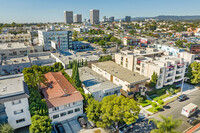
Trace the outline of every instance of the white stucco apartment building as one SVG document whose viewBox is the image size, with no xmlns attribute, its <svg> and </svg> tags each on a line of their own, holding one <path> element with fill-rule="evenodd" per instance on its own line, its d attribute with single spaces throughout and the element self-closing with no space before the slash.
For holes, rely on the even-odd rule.
<svg viewBox="0 0 200 133">
<path fill-rule="evenodd" d="M 0 90 L 1 88 L 0 95 L 0 123 L 7 123 L 7 122 L 11 125 L 13 129 L 15 129 L 27 126 L 31 124 L 31 119 L 30 121 L 31 116 L 30 116 L 28 99 L 29 97 L 28 92 L 28 88 L 25 82 L 24 83 L 23 75 L 21 74 L 17 74 L 19 75 L 16 75 L 0 77 Z"/>
<path fill-rule="evenodd" d="M 43 75 L 46 77 L 48 86 L 42 86 L 45 99 L 46 100 L 50 119 L 52 119 L 52 123 L 54 124 L 71 118 L 82 115 L 83 113 L 83 98 L 80 92 L 75 89 L 70 83 L 62 74 L 61 72 L 50 72 Z"/>
<path fill-rule="evenodd" d="M 17 35 L 11 34 L 0 34 L 0 42 L 14 42 L 19 41 L 17 42 L 24 41 L 30 41 L 31 39 L 31 34 L 27 34 L 21 33 L 23 34 L 15 34 Z"/>
<path fill-rule="evenodd" d="M 107 79 L 103 77 L 99 74 L 95 72 L 91 69 L 88 67 L 81 67 L 80 69 L 79 67 L 79 72 L 80 80 L 82 81 L 84 92 L 87 94 L 92 94 L 95 100 L 100 101 L 106 96 L 112 95 L 116 94 L 117 96 L 121 95 L 120 90 L 121 88 L 122 90 L 122 86 L 119 86 L 113 83 Z M 72 74 L 72 69 L 67 69 L 66 72 L 70 77 Z"/>
</svg>

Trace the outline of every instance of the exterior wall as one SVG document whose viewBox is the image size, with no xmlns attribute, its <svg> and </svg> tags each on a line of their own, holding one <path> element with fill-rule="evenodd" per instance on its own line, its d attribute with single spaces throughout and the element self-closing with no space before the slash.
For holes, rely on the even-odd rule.
<svg viewBox="0 0 200 133">
<path fill-rule="evenodd" d="M 0 35 L 0 42 L 10 42 L 23 41 L 27 41 L 31 40 L 31 35 L 29 34 L 18 34 L 16 35 L 12 34 L 4 34 Z"/>
<path fill-rule="evenodd" d="M 99 22 L 99 10 L 90 10 L 90 23 L 93 24 L 98 24 Z"/>
<path fill-rule="evenodd" d="M 194 62 L 195 60 L 195 56 L 197 55 L 185 52 L 180 52 L 182 53 L 179 53 L 178 57 L 181 58 L 185 58 L 183 59 L 189 62 L 189 64 L 190 64 Z"/>
<path fill-rule="evenodd" d="M 73 11 L 64 11 L 64 20 L 66 24 L 74 23 L 73 22 Z"/>
<path fill-rule="evenodd" d="M 132 55 L 128 55 L 128 56 L 120 54 L 121 53 L 116 53 L 115 56 L 115 62 L 121 66 L 128 69 L 129 70 L 133 71 L 133 67 L 134 63 L 133 64 L 134 60 L 134 56 Z"/>
<path fill-rule="evenodd" d="M 8 49 L 10 48 L 6 49 L 1 49 L 0 52 L 1 55 L 6 55 L 4 56 L 13 55 L 23 55 L 29 53 L 39 52 L 43 52 L 43 47 L 41 46 L 28 46 L 25 48 L 18 48 Z"/>
<path fill-rule="evenodd" d="M 44 48 L 44 50 L 50 50 L 51 48 L 51 41 L 52 41 L 56 40 L 55 36 L 66 36 L 65 40 L 66 38 L 65 42 L 69 42 L 66 44 L 69 49 L 73 48 L 72 47 L 72 32 L 70 31 L 38 31 L 38 34 L 39 42 Z"/>
<path fill-rule="evenodd" d="M 198 44 L 192 44 L 190 48 L 190 52 L 193 54 L 200 54 L 200 45 Z"/>
<path fill-rule="evenodd" d="M 15 129 L 26 126 L 31 124 L 31 119 L 30 121 L 31 116 L 30 115 L 29 108 L 28 99 L 26 98 L 22 98 L 24 99 L 18 99 L 21 100 L 21 103 L 14 105 L 12 103 L 13 101 L 6 102 L 4 103 L 5 107 L 5 110 L 8 117 L 8 123 Z M 14 114 L 14 111 L 16 111 L 20 110 L 23 109 L 23 112 L 18 114 Z M 24 117 L 25 121 L 19 123 L 15 122 L 20 119 L 23 119 Z"/>
<path fill-rule="evenodd" d="M 76 116 L 82 115 L 83 113 L 83 101 L 79 101 L 65 105 L 57 107 L 59 108 L 59 109 L 55 111 L 53 111 L 53 108 L 49 108 L 49 116 L 51 120 L 52 118 L 52 123 L 54 124 L 59 122 L 65 120 L 72 118 Z M 81 110 L 77 112 L 75 112 L 75 108 L 76 109 L 78 108 Z M 58 118 L 54 118 L 52 117 L 56 115 L 60 115 L 59 116 Z M 69 114 L 68 115 L 68 111 L 70 111 L 73 110 L 73 113 Z M 62 116 L 61 117 L 61 113 L 63 113 L 66 112 L 66 115 Z"/>
</svg>

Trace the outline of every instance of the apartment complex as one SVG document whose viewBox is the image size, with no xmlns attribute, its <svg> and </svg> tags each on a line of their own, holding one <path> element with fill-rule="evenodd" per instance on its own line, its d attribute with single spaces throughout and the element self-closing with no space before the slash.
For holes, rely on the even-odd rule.
<svg viewBox="0 0 200 133">
<path fill-rule="evenodd" d="M 105 61 L 107 62 L 103 62 L 92 64 L 92 70 L 96 72 L 104 77 L 110 81 L 114 83 L 119 86 L 122 86 L 121 92 L 124 96 L 132 98 L 135 92 L 144 92 L 148 89 L 145 86 L 145 82 L 150 79 L 146 77 L 135 72 L 129 70 L 120 66 L 114 62 L 110 61 Z"/>
<path fill-rule="evenodd" d="M 64 21 L 66 24 L 70 24 L 73 23 L 73 11 L 64 11 Z"/>
<path fill-rule="evenodd" d="M 93 24 L 99 24 L 99 10 L 97 10 L 91 9 L 90 12 L 90 23 Z"/>
<path fill-rule="evenodd" d="M 87 94 L 92 94 L 95 100 L 100 101 L 106 96 L 113 95 L 115 94 L 119 96 L 120 94 L 121 96 L 120 89 L 122 89 L 122 86 L 119 86 L 113 83 L 107 79 L 98 74 L 88 67 L 82 67 L 78 69 L 80 70 L 79 71 L 80 79 L 82 81 L 84 92 Z M 69 75 L 70 77 L 72 74 L 72 69 L 65 70 Z"/>
<path fill-rule="evenodd" d="M 82 15 L 80 14 L 75 14 L 74 17 L 74 22 L 77 23 L 82 23 Z"/>
<path fill-rule="evenodd" d="M 186 67 L 190 64 L 182 58 L 172 57 L 166 56 L 162 56 L 164 57 L 156 57 L 155 59 L 142 57 L 138 57 L 135 59 L 135 63 L 136 65 L 134 67 L 135 72 L 137 72 L 150 78 L 152 77 L 153 72 L 156 72 L 158 76 L 157 84 L 156 88 L 162 88 L 163 86 L 170 85 L 181 82 L 184 78 Z"/>
<path fill-rule="evenodd" d="M 52 121 L 53 124 L 58 122 L 72 118 L 83 114 L 83 98 L 80 92 L 75 89 L 67 79 L 63 76 L 61 72 L 49 72 L 44 75 L 46 78 L 48 83 L 46 84 L 49 86 L 46 86 L 42 85 L 43 90 L 42 92 L 45 98 L 47 105 L 49 113 L 49 116 Z"/>
<path fill-rule="evenodd" d="M 30 125 L 31 123 L 31 119 L 30 121 L 31 116 L 30 116 L 28 99 L 29 97 L 28 88 L 23 78 L 23 74 L 17 74 L 19 75 L 6 76 L 0 77 L 0 89 L 1 87 L 0 96 L 0 124 L 4 123 L 8 123 L 13 127 L 11 128 L 15 129 Z"/>
<path fill-rule="evenodd" d="M 142 56 L 149 57 L 153 57 L 160 56 L 164 54 L 164 51 L 160 51 L 156 49 L 152 48 L 148 48 L 144 49 L 134 49 L 134 53 L 133 51 L 121 51 L 120 53 L 116 53 L 115 56 L 115 62 L 121 66 L 128 69 L 129 70 L 134 71 L 135 59 L 135 57 Z"/>
<path fill-rule="evenodd" d="M 31 35 L 29 34 L 25 34 L 21 33 L 23 34 L 15 34 L 17 35 L 11 34 L 0 34 L 0 42 L 15 42 L 30 41 L 31 39 Z"/>
<path fill-rule="evenodd" d="M 55 45 L 59 48 L 62 48 L 62 50 L 72 49 L 72 31 L 51 31 L 53 30 L 47 31 L 49 30 L 45 31 L 39 30 L 38 33 L 39 43 L 43 46 L 44 50 L 51 50 L 52 46 L 52 41 L 56 42 L 57 45 Z"/>
</svg>

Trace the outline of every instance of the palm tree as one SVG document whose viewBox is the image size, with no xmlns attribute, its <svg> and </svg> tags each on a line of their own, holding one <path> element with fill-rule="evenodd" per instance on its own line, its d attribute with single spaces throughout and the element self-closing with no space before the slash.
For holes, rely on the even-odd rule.
<svg viewBox="0 0 200 133">
<path fill-rule="evenodd" d="M 0 133 L 14 133 L 14 129 L 8 124 L 1 124 L 0 127 Z"/>
<path fill-rule="evenodd" d="M 158 116 L 162 119 L 162 121 L 154 119 L 150 119 L 149 122 L 151 121 L 156 125 L 157 129 L 154 129 L 150 132 L 153 133 L 180 133 L 174 129 L 178 128 L 182 123 L 182 120 L 180 119 L 173 119 L 173 116 L 170 115 L 169 117 L 166 117 L 162 115 Z"/>
</svg>

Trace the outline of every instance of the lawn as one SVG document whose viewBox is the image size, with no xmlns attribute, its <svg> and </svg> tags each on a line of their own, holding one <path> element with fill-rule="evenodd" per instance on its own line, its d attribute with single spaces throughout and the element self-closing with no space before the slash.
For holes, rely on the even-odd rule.
<svg viewBox="0 0 200 133">
<path fill-rule="evenodd" d="M 163 108 L 159 107 L 157 107 L 154 111 L 154 108 L 152 107 L 146 110 L 152 113 L 155 113 L 159 111 L 159 110 Z"/>
<path fill-rule="evenodd" d="M 155 95 L 149 97 L 153 100 L 156 101 L 158 101 L 159 99 L 163 99 L 168 97 L 172 95 L 169 94 L 164 94 L 162 95 L 158 96 L 160 95 Z"/>
<path fill-rule="evenodd" d="M 145 100 L 141 103 L 138 103 L 143 107 L 147 106 L 151 104 L 151 101 L 149 100 Z"/>
</svg>

